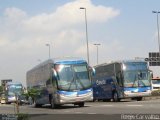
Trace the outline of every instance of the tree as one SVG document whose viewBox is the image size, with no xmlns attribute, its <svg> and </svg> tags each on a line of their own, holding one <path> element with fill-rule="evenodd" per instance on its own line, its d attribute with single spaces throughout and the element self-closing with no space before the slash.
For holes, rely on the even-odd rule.
<svg viewBox="0 0 160 120">
<path fill-rule="evenodd" d="M 3 87 L 1 85 L 0 87 L 0 93 L 4 92 L 3 91 Z"/>
<path fill-rule="evenodd" d="M 33 103 L 37 95 L 38 96 L 40 92 L 40 91 L 34 88 L 30 88 L 32 89 L 29 89 L 27 93 L 24 93 L 24 94 L 28 100 L 29 97 L 33 98 L 32 99 L 33 101 Z"/>
</svg>

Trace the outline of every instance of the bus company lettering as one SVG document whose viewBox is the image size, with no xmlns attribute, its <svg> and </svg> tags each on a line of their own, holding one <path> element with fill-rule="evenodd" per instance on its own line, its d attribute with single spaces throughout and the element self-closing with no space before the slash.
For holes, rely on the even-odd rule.
<svg viewBox="0 0 160 120">
<path fill-rule="evenodd" d="M 96 83 L 98 85 L 102 85 L 106 84 L 106 81 L 104 80 L 97 80 Z"/>
</svg>

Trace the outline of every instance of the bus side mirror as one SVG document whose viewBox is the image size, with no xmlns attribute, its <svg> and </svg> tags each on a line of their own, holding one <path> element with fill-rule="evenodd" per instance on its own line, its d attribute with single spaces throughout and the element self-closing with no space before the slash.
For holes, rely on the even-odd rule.
<svg viewBox="0 0 160 120">
<path fill-rule="evenodd" d="M 92 74 L 93 76 L 97 73 L 96 72 L 95 68 L 92 68 Z"/>
<path fill-rule="evenodd" d="M 89 71 L 93 77 L 96 73 L 95 68 L 89 66 Z"/>
<path fill-rule="evenodd" d="M 52 67 L 53 73 L 53 74 L 57 79 L 57 73 L 55 69 L 53 68 Z"/>
<path fill-rule="evenodd" d="M 151 71 L 149 71 L 150 75 L 151 80 L 153 77 L 153 72 Z"/>
</svg>

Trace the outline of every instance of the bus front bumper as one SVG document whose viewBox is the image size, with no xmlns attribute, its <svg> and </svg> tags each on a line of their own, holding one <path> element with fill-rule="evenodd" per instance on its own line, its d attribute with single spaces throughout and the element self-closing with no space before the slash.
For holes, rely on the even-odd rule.
<svg viewBox="0 0 160 120">
<path fill-rule="evenodd" d="M 126 98 L 139 97 L 144 97 L 151 96 L 151 90 L 149 90 L 145 92 L 137 92 L 125 91 L 124 94 L 125 99 Z"/>
<path fill-rule="evenodd" d="M 68 95 L 64 95 L 60 94 L 58 95 L 58 99 L 56 101 L 57 104 L 63 104 L 76 103 L 89 101 L 93 101 L 93 93 L 92 92 L 88 92 L 90 93 L 79 95 L 70 95 L 72 96 Z"/>
</svg>

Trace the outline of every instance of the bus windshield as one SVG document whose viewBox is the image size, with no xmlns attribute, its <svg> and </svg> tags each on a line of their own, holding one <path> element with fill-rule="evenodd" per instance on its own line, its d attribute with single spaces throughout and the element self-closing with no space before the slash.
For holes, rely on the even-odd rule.
<svg viewBox="0 0 160 120">
<path fill-rule="evenodd" d="M 147 64 L 144 62 L 134 63 L 135 62 L 131 63 L 127 63 L 123 65 L 124 79 L 124 87 L 142 87 L 151 86 L 150 77 L 150 75 L 148 71 L 147 70 Z"/>
<path fill-rule="evenodd" d="M 21 94 L 22 90 L 22 85 L 18 85 L 17 83 L 17 85 L 13 84 L 14 85 L 8 85 L 8 94 L 10 95 L 17 94 Z"/>
<path fill-rule="evenodd" d="M 89 73 L 87 67 L 87 65 L 85 64 L 77 65 L 78 64 L 74 65 L 55 65 L 55 69 L 57 72 L 57 78 L 58 88 L 62 90 L 72 91 L 77 90 L 87 89 L 91 87 L 91 82 L 89 78 Z"/>
<path fill-rule="evenodd" d="M 139 76 L 139 71 L 125 71 L 124 74 L 124 87 L 144 87 L 152 85 L 151 84 L 149 79 L 148 72 L 147 71 L 143 71 L 141 72 L 142 76 Z"/>
</svg>

